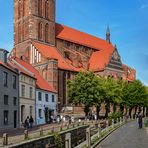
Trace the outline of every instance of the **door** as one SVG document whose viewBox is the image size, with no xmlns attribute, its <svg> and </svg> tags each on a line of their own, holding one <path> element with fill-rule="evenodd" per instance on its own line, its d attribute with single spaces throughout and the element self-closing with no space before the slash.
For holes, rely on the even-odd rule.
<svg viewBox="0 0 148 148">
<path fill-rule="evenodd" d="M 17 126 L 17 111 L 14 111 L 14 128 L 18 127 Z"/>
</svg>

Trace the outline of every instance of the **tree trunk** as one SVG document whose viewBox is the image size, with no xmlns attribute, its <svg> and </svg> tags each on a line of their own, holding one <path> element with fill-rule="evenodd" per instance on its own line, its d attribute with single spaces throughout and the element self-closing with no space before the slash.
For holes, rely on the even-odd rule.
<svg viewBox="0 0 148 148">
<path fill-rule="evenodd" d="M 146 117 L 148 117 L 148 108 L 146 108 Z"/>
<path fill-rule="evenodd" d="M 130 107 L 129 111 L 129 115 L 131 119 L 132 117 L 132 115 L 131 115 L 133 107 Z"/>
<path fill-rule="evenodd" d="M 99 118 L 99 114 L 101 105 L 98 105 L 96 106 L 97 110 L 97 121 Z"/>
<path fill-rule="evenodd" d="M 134 120 L 136 117 L 137 111 L 137 107 L 136 105 L 134 115 Z"/>
<path fill-rule="evenodd" d="M 105 118 L 109 117 L 108 116 L 109 111 L 110 113 L 110 103 L 108 101 L 105 106 L 106 111 L 105 114 Z"/>
<path fill-rule="evenodd" d="M 124 110 L 124 105 L 120 104 L 120 111 L 122 114 L 123 116 Z"/>
<path fill-rule="evenodd" d="M 143 107 L 143 117 L 145 117 L 145 107 Z"/>
<path fill-rule="evenodd" d="M 88 105 L 86 105 L 84 109 L 85 115 L 86 116 L 88 116 L 88 114 L 90 110 Z"/>
<path fill-rule="evenodd" d="M 113 113 L 115 113 L 117 109 L 117 105 L 115 104 L 113 104 Z"/>
<path fill-rule="evenodd" d="M 138 114 L 141 113 L 141 107 L 139 107 L 139 110 Z"/>
</svg>

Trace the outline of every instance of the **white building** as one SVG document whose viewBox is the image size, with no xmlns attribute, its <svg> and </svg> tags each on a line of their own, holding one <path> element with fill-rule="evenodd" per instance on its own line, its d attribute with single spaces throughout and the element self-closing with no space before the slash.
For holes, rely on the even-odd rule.
<svg viewBox="0 0 148 148">
<path fill-rule="evenodd" d="M 36 117 L 37 121 L 35 122 L 39 125 L 40 124 L 44 124 L 47 122 L 45 121 L 50 121 L 50 119 L 56 115 L 56 94 L 45 90 L 39 89 L 37 89 L 36 92 Z"/>
</svg>

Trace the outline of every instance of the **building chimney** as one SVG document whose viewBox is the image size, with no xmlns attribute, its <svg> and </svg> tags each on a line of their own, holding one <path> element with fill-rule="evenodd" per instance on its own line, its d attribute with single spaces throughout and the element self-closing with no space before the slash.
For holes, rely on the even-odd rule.
<svg viewBox="0 0 148 148">
<path fill-rule="evenodd" d="M 7 62 L 7 55 L 9 52 L 8 51 L 4 49 L 0 49 L 0 60 L 4 63 L 6 64 Z"/>
</svg>

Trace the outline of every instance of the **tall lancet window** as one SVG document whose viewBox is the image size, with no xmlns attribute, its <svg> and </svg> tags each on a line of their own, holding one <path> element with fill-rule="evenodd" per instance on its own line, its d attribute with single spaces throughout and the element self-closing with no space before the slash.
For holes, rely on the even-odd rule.
<svg viewBox="0 0 148 148">
<path fill-rule="evenodd" d="M 40 22 L 38 25 L 38 38 L 39 40 L 43 40 L 43 24 Z"/>
<path fill-rule="evenodd" d="M 20 19 L 21 15 L 21 1 L 19 0 L 18 5 L 18 19 Z"/>
<path fill-rule="evenodd" d="M 45 3 L 45 18 L 47 18 L 48 20 L 49 16 L 48 14 L 49 10 L 48 12 L 49 8 L 49 5 L 48 0 L 46 0 Z"/>
<path fill-rule="evenodd" d="M 38 12 L 39 16 L 42 16 L 42 9 L 43 11 L 42 4 L 42 0 L 38 0 Z"/>
<path fill-rule="evenodd" d="M 47 23 L 45 26 L 45 42 L 49 43 L 47 42 L 49 42 L 49 36 L 48 38 L 49 33 L 48 35 L 49 29 L 49 25 Z"/>
</svg>

